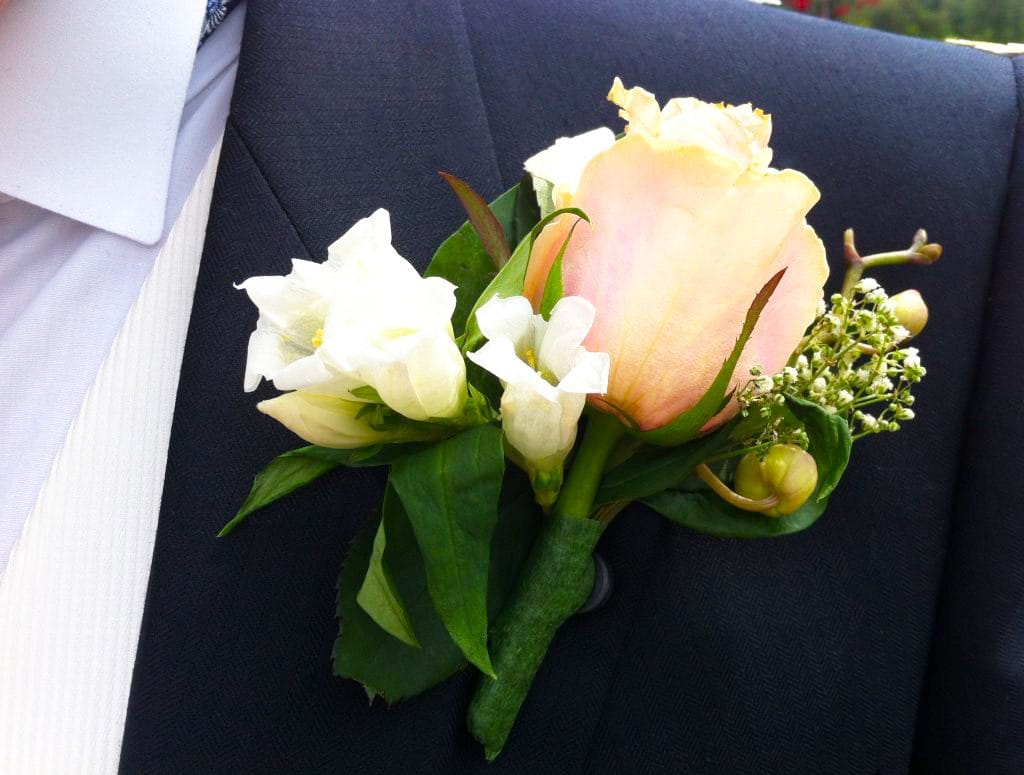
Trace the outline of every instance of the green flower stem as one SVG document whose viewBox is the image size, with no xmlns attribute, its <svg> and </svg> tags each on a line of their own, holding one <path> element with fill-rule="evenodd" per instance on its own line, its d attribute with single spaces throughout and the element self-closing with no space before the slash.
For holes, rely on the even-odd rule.
<svg viewBox="0 0 1024 775">
<path fill-rule="evenodd" d="M 865 269 L 883 266 L 898 265 L 917 262 L 917 253 L 909 250 L 902 250 L 876 254 L 859 258 L 857 261 L 848 265 L 841 291 L 844 297 L 851 298 L 855 287 L 862 277 Z"/>
<path fill-rule="evenodd" d="M 489 762 L 500 754 L 536 674 L 558 629 L 586 600 L 592 588 L 594 575 L 592 552 L 608 521 L 590 519 L 595 496 L 607 461 L 623 435 L 624 428 L 614 417 L 597 413 L 591 419 L 558 501 L 536 540 L 513 594 L 492 629 L 490 654 L 497 679 L 483 676 L 468 710 L 468 727 L 475 738 L 483 744 Z"/>
<path fill-rule="evenodd" d="M 853 229 L 847 229 L 844 234 L 844 253 L 848 266 L 841 292 L 848 299 L 853 297 L 854 288 L 867 268 L 913 263 L 918 264 L 930 264 L 938 260 L 942 253 L 942 247 L 937 244 L 928 244 L 926 231 L 922 230 L 916 232 L 911 246 L 904 250 L 890 251 L 861 257 L 856 249 Z"/>
<path fill-rule="evenodd" d="M 842 295 L 848 299 L 852 298 L 855 287 L 862 277 L 864 270 L 864 265 L 860 263 L 856 263 L 848 266 L 847 270 L 845 274 L 841 290 Z"/>
<path fill-rule="evenodd" d="M 497 679 L 482 676 L 468 711 L 468 727 L 474 737 L 483 744 L 487 760 L 492 761 L 500 753 L 515 722 L 517 715 L 558 628 L 585 602 L 592 588 L 594 576 L 592 551 L 606 524 L 595 520 L 553 516 L 547 519 L 535 542 L 511 600 L 506 605 L 493 627 L 491 641 L 491 656 Z"/>
<path fill-rule="evenodd" d="M 779 498 L 776 494 L 763 499 L 752 499 L 738 494 L 722 482 L 703 462 L 696 469 L 697 476 L 717 495 L 731 505 L 742 510 L 752 512 L 762 512 L 779 504 Z"/>
<path fill-rule="evenodd" d="M 594 413 L 590 417 L 583 439 L 562 489 L 554 510 L 557 515 L 583 519 L 590 517 L 594 501 L 602 475 L 608 461 L 625 432 L 625 428 L 614 416 L 604 413 Z"/>
</svg>

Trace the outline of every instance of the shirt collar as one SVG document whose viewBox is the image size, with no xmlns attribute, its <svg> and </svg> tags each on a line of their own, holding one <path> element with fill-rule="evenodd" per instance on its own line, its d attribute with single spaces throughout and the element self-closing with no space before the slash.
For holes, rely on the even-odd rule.
<svg viewBox="0 0 1024 775">
<path fill-rule="evenodd" d="M 0 192 L 87 224 L 150 245 L 162 238 L 171 164 L 205 9 L 203 0 L 131 0 L 105 12 L 92 0 L 17 0 L 0 13 Z"/>
</svg>

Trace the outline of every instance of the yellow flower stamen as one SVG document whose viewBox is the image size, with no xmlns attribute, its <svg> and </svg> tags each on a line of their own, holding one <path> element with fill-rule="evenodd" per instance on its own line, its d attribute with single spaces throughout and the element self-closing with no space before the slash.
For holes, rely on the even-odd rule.
<svg viewBox="0 0 1024 775">
<path fill-rule="evenodd" d="M 528 347 L 522 356 L 522 360 L 534 370 L 538 375 L 551 384 L 557 384 L 558 381 L 554 374 L 547 370 L 540 367 L 538 358 L 534 349 Z"/>
<path fill-rule="evenodd" d="M 322 345 L 324 336 L 324 332 L 322 328 L 318 328 L 311 340 L 311 343 L 314 349 L 318 349 Z"/>
</svg>

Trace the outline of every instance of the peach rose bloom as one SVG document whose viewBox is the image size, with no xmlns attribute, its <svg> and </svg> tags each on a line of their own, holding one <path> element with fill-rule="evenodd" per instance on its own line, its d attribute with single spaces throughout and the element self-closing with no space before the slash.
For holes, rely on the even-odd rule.
<svg viewBox="0 0 1024 775">
<path fill-rule="evenodd" d="M 755 364 L 771 375 L 784 367 L 816 313 L 828 271 L 824 246 L 804 217 L 820 196 L 814 184 L 799 171 L 771 169 L 771 117 L 749 106 L 712 105 L 692 98 L 671 100 L 661 109 L 652 94 L 638 87 L 626 90 L 617 77 L 609 96 L 628 123 L 622 139 L 594 132 L 561 142 L 529 160 L 525 165 L 551 199 L 541 207 L 578 207 L 588 214 L 591 223 L 579 222 L 562 262 L 564 294 L 584 297 L 596 307 L 596 320 L 584 343 L 587 349 L 611 355 L 608 393 L 592 402 L 626 415 L 644 431 L 660 427 L 695 405 L 707 390 L 736 342 L 747 310 L 759 290 L 779 269 L 787 270 L 744 349 L 733 378 L 733 388 L 745 385 Z M 523 294 L 538 308 L 550 269 L 576 217 L 565 214 L 551 222 L 538 237 L 526 275 Z M 738 411 L 734 400 L 711 423 L 722 423 Z"/>
</svg>

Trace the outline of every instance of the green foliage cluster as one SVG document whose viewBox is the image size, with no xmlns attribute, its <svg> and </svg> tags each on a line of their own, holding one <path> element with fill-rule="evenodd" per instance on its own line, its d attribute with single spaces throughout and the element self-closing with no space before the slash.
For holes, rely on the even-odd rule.
<svg viewBox="0 0 1024 775">
<path fill-rule="evenodd" d="M 1024 41 L 1024 3 L 1019 0 L 881 0 L 878 4 L 854 9 L 846 19 L 851 23 L 920 37 L 937 38 L 955 37 L 1003 43 Z"/>
<path fill-rule="evenodd" d="M 1020 0 L 879 0 L 872 2 L 849 0 L 814 0 L 808 3 L 786 0 L 786 6 L 808 13 L 834 18 L 853 24 L 918 37 L 941 39 L 952 37 L 1001 43 L 1024 42 L 1024 3 Z"/>
</svg>

